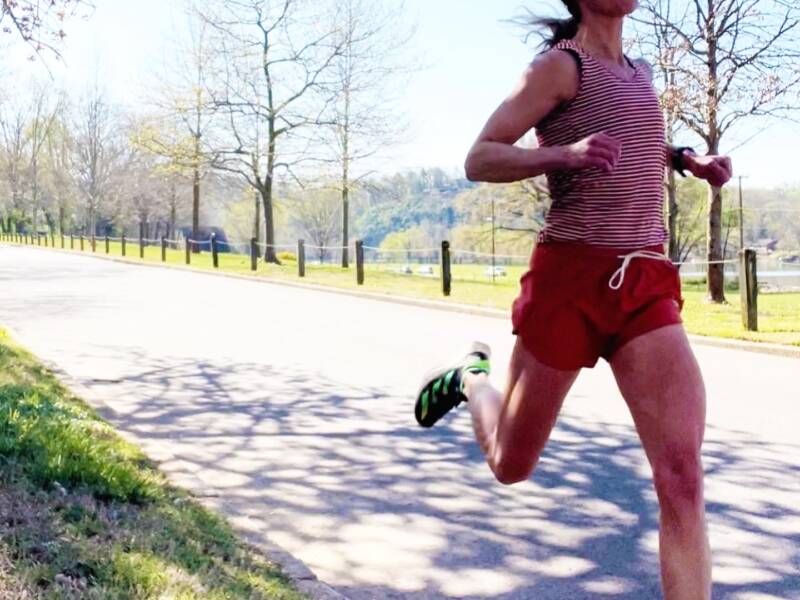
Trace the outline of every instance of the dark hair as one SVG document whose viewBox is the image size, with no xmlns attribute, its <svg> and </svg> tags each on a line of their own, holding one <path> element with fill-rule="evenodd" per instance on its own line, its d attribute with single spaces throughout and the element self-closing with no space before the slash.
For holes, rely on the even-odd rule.
<svg viewBox="0 0 800 600">
<path fill-rule="evenodd" d="M 537 31 L 537 33 L 541 33 L 541 29 L 549 29 L 551 36 L 543 35 L 544 39 L 541 45 L 548 50 L 561 41 L 574 38 L 581 23 L 582 14 L 579 0 L 562 0 L 571 16 L 567 19 L 537 17 L 529 11 L 527 16 L 517 20 L 529 27 L 533 26 Z M 528 37 L 534 33 L 530 32 Z"/>
</svg>

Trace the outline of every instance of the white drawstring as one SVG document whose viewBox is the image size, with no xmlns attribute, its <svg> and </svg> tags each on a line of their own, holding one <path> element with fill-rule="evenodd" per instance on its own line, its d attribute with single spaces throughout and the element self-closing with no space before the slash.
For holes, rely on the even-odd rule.
<svg viewBox="0 0 800 600">
<path fill-rule="evenodd" d="M 645 251 L 638 251 L 625 255 L 617 257 L 623 259 L 623 264 L 613 275 L 609 282 L 609 287 L 613 290 L 618 290 L 622 287 L 627 269 L 634 258 L 644 258 L 668 261 L 671 260 L 666 256 L 657 252 Z"/>
</svg>

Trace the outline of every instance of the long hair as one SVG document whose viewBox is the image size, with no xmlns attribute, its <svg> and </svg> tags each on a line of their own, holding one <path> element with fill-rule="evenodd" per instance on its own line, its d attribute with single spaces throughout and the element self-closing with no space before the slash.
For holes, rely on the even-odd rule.
<svg viewBox="0 0 800 600">
<path fill-rule="evenodd" d="M 578 31 L 582 17 L 579 0 L 562 0 L 570 14 L 570 18 L 566 19 L 550 18 L 538 17 L 529 11 L 527 15 L 521 19 L 517 19 L 517 22 L 536 29 L 538 33 L 543 29 L 550 30 L 550 36 L 544 35 L 542 46 L 546 49 L 550 49 L 562 40 L 566 40 L 574 38 Z"/>
</svg>

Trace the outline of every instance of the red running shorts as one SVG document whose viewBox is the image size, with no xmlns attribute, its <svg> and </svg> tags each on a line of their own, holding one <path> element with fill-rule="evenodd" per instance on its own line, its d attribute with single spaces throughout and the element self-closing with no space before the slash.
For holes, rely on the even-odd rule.
<svg viewBox="0 0 800 600">
<path fill-rule="evenodd" d="M 683 305 L 679 272 L 671 262 L 652 258 L 631 258 L 619 290 L 611 289 L 610 283 L 623 265 L 623 257 L 634 251 L 563 242 L 544 242 L 538 244 L 531 259 L 530 270 L 521 278 L 521 292 L 513 306 L 512 319 L 513 331 L 527 350 L 541 362 L 556 369 L 568 371 L 594 367 L 600 357 L 610 361 L 616 351 L 630 341 L 649 332 L 666 326 L 683 323 L 680 315 Z M 641 249 L 664 256 L 662 245 Z"/>
</svg>

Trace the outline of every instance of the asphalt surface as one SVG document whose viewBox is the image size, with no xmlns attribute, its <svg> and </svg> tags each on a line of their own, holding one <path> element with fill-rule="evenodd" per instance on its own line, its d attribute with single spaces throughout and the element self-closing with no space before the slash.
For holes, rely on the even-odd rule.
<svg viewBox="0 0 800 600">
<path fill-rule="evenodd" d="M 462 410 L 431 431 L 420 430 L 413 421 L 413 397 L 421 372 L 459 353 L 474 338 L 493 345 L 498 385 L 513 342 L 508 323 L 500 320 L 175 270 L 125 265 L 67 253 L 0 245 L 0 325 L 11 329 L 30 350 L 83 385 L 89 398 L 128 437 L 135 440 L 173 479 L 207 499 L 253 539 L 275 543 L 306 563 L 319 578 L 352 599 L 556 599 L 611 598 L 644 600 L 660 598 L 657 564 L 657 508 L 647 466 L 630 419 L 606 365 L 581 373 L 534 479 L 511 488 L 495 483 L 472 438 L 468 414 Z M 741 600 L 800 599 L 800 360 L 696 345 L 709 390 L 709 427 L 704 453 L 711 538 L 714 555 L 715 597 Z"/>
</svg>

